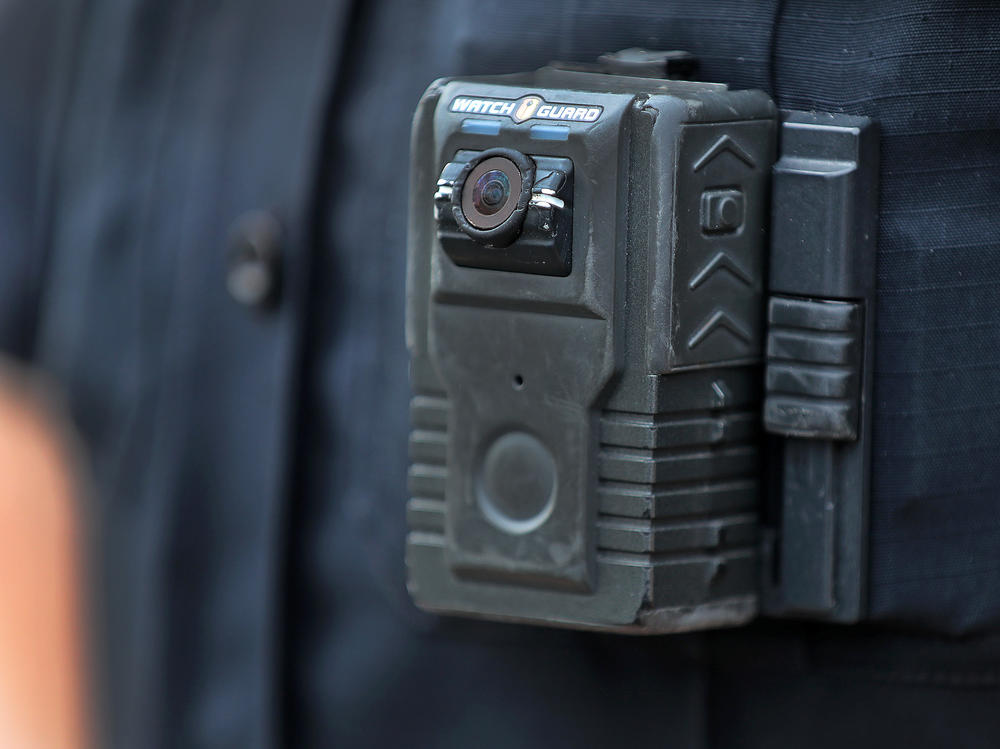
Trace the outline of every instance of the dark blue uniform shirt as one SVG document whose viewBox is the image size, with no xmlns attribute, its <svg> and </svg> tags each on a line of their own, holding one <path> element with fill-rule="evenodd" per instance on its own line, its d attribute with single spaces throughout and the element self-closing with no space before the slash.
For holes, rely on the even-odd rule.
<svg viewBox="0 0 1000 749">
<path fill-rule="evenodd" d="M 93 498 L 106 746 L 120 749 L 319 747 L 552 747 L 556 746 L 771 747 L 996 746 L 1000 741 L 1000 230 L 1000 6 L 930 0 L 655 2 L 229 0 L 24 0 L 0 6 L 0 345 L 59 378 L 90 451 L 96 488 Z M 689 50 L 701 59 L 700 78 L 765 89 L 783 106 L 864 114 L 881 121 L 882 146 L 870 623 L 858 629 L 769 623 L 731 632 L 641 639 L 437 619 L 415 611 L 404 590 L 403 549 L 408 389 L 403 314 L 409 122 L 422 89 L 436 76 L 528 70 L 554 59 L 586 60 L 626 46 Z M 269 216 L 282 228 L 258 269 L 271 306 L 239 303 L 227 289 L 229 253 L 246 212 Z"/>
</svg>

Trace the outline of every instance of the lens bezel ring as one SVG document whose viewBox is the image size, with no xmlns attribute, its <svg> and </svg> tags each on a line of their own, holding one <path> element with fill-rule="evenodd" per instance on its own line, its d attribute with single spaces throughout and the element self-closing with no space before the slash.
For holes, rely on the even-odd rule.
<svg viewBox="0 0 1000 749">
<path fill-rule="evenodd" d="M 483 151 L 467 163 L 456 177 L 452 192 L 452 211 L 454 219 L 459 228 L 474 240 L 488 246 L 503 247 L 513 242 L 520 234 L 531 197 L 531 191 L 534 183 L 536 167 L 532 159 L 519 151 L 506 148 L 494 148 Z M 474 170 L 485 162 L 496 157 L 505 159 L 514 164 L 520 174 L 519 193 L 514 209 L 496 226 L 486 229 L 477 228 L 468 220 L 463 205 L 466 185 Z M 502 169 L 510 180 L 513 189 L 518 183 L 507 170 Z"/>
</svg>

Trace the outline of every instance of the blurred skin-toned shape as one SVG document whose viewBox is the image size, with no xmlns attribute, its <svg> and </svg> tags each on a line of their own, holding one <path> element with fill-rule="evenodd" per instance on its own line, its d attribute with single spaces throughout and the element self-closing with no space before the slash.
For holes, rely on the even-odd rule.
<svg viewBox="0 0 1000 749">
<path fill-rule="evenodd" d="M 85 732 L 82 585 L 84 581 L 80 556 L 78 488 L 74 481 L 72 443 L 49 402 L 0 361 L 0 746 L 4 749 L 85 749 Z"/>
</svg>

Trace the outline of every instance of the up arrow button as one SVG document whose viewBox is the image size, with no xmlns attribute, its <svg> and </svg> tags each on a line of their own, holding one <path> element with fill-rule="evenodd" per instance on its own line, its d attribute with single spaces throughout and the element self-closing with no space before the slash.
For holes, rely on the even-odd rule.
<svg viewBox="0 0 1000 749">
<path fill-rule="evenodd" d="M 694 173 L 702 169 L 702 168 L 724 152 L 728 151 L 752 168 L 757 165 L 749 153 L 727 134 L 724 134 L 696 161 L 693 167 Z"/>
</svg>

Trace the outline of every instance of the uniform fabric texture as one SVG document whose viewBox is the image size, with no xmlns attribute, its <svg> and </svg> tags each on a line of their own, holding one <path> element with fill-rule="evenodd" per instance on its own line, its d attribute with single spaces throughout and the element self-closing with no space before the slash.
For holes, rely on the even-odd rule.
<svg viewBox="0 0 1000 749">
<path fill-rule="evenodd" d="M 100 498 L 92 510 L 104 535 L 99 546 L 107 747 L 118 748 L 397 746 L 984 747 L 1000 743 L 1000 270 L 1000 5 L 929 0 L 722 2 L 467 1 L 102 0 L 21 2 L 0 8 L 0 307 L 0 346 L 53 373 L 64 385 L 91 452 Z M 409 121 L 422 89 L 438 75 L 525 71 L 554 59 L 585 60 L 626 46 L 689 50 L 701 60 L 700 79 L 768 90 L 780 106 L 868 115 L 880 121 L 882 139 L 871 561 L 871 624 L 855 628 L 769 622 L 733 632 L 642 639 L 440 619 L 417 613 L 404 592 L 403 549 L 408 391 L 403 312 Z M 225 292 L 228 227 L 249 210 L 269 210 L 284 226 L 281 302 L 270 312 L 243 308 Z"/>
</svg>

